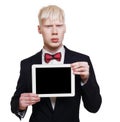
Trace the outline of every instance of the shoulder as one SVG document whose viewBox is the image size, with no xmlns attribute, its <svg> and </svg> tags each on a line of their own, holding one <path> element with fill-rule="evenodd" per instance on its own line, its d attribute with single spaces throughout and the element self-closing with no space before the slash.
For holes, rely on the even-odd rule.
<svg viewBox="0 0 120 122">
<path fill-rule="evenodd" d="M 29 57 L 22 60 L 21 59 L 21 64 L 25 65 L 24 64 L 26 65 L 27 64 L 33 65 L 32 64 L 42 61 L 41 60 L 42 51 L 41 51 L 39 52 L 38 52 L 35 54 L 31 56 L 29 56 Z"/>
</svg>

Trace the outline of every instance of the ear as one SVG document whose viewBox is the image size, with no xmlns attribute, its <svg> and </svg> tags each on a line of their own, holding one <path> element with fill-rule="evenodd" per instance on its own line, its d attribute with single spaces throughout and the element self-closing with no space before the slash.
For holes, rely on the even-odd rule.
<svg viewBox="0 0 120 122">
<path fill-rule="evenodd" d="M 38 33 L 41 34 L 41 28 L 39 24 L 38 27 Z"/>
</svg>

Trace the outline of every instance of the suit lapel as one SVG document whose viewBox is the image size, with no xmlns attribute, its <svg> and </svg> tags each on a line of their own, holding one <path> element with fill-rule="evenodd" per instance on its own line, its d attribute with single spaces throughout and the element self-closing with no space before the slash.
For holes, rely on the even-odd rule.
<svg viewBox="0 0 120 122">
<path fill-rule="evenodd" d="M 33 64 L 42 64 L 42 50 L 36 54 L 34 60 L 33 59 Z"/>
<path fill-rule="evenodd" d="M 64 64 L 66 64 L 70 63 L 71 65 L 72 59 L 71 51 L 65 46 L 64 45 L 65 51 L 65 52 Z"/>
<path fill-rule="evenodd" d="M 53 109 L 51 103 L 50 98 L 44 98 L 47 100 L 45 100 L 49 110 L 52 112 L 53 112 Z"/>
</svg>

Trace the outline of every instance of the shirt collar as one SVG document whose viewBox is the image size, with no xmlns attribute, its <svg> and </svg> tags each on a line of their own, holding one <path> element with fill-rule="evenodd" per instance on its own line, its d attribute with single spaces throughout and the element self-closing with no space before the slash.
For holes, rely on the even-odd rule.
<svg viewBox="0 0 120 122">
<path fill-rule="evenodd" d="M 65 51 L 64 47 L 63 45 L 60 49 L 53 53 L 50 52 L 43 48 L 42 51 L 43 56 L 45 53 L 54 54 L 58 52 L 61 52 L 62 55 Z"/>
<path fill-rule="evenodd" d="M 45 53 L 49 53 L 49 54 L 53 55 L 58 52 L 61 52 L 62 56 L 61 57 L 61 61 L 59 63 L 63 63 L 62 64 L 64 63 L 65 49 L 63 45 L 59 50 L 53 53 L 51 53 L 43 48 L 42 51 L 42 64 L 46 64 L 44 60 L 44 57 Z M 53 62 L 52 61 L 48 64 L 52 63 L 57 63 L 58 63 L 59 62 L 55 62 L 54 61 L 53 59 Z M 55 59 L 55 61 L 56 61 L 56 60 Z"/>
</svg>

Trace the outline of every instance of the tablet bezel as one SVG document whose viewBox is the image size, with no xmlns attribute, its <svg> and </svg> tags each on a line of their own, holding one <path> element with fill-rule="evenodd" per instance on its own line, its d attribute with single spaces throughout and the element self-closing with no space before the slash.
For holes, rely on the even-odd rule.
<svg viewBox="0 0 120 122">
<path fill-rule="evenodd" d="M 55 68 L 55 67 L 59 68 L 63 67 L 62 68 L 66 67 L 65 68 L 67 67 L 71 69 L 71 93 L 57 93 L 43 94 L 38 94 L 39 97 L 71 97 L 75 95 L 75 74 L 74 76 L 73 72 L 71 68 L 71 65 L 69 64 L 55 64 L 53 65 L 49 64 L 51 65 L 39 64 L 33 64 L 32 67 L 32 93 L 36 93 L 36 74 L 35 76 L 36 72 L 36 68 Z"/>
</svg>

